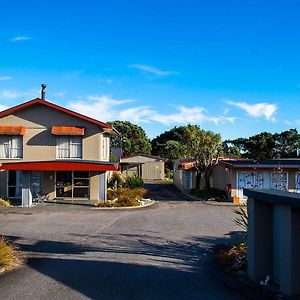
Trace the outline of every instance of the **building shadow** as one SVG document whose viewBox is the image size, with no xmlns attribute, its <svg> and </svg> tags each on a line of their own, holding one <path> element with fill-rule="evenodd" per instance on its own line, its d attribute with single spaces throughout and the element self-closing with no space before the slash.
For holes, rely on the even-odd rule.
<svg viewBox="0 0 300 300">
<path fill-rule="evenodd" d="M 150 191 L 150 197 L 152 200 L 159 201 L 195 201 L 194 199 L 183 193 L 176 187 L 172 184 L 168 183 L 164 183 L 146 182 L 144 187 Z"/>
<path fill-rule="evenodd" d="M 187 241 L 176 242 L 167 240 L 148 234 L 137 235 L 133 234 L 105 234 L 87 235 L 73 234 L 74 239 L 81 242 L 67 242 L 40 240 L 30 243 L 21 237 L 13 236 L 7 237 L 19 245 L 21 251 L 29 255 L 27 265 L 36 271 L 91 299 L 220 299 L 242 299 L 239 295 L 233 293 L 214 277 L 213 267 L 214 253 L 213 249 L 217 246 L 231 244 L 240 240 L 242 236 L 242 232 L 232 232 L 222 238 L 204 237 L 192 237 Z M 83 244 L 83 238 L 88 238 L 89 244 Z M 227 296 L 222 295 L 225 292 Z"/>
</svg>

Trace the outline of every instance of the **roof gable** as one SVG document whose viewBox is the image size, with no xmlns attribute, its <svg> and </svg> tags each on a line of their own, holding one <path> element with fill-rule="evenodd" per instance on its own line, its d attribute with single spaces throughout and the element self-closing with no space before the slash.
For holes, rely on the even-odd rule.
<svg viewBox="0 0 300 300">
<path fill-rule="evenodd" d="M 4 117 L 19 111 L 26 108 L 33 106 L 37 104 L 41 104 L 56 110 L 89 122 L 97 125 L 103 128 L 113 131 L 114 129 L 113 127 L 105 123 L 89 117 L 73 111 L 69 109 L 63 107 L 41 99 L 40 98 L 36 98 L 36 99 L 31 100 L 13 107 L 0 112 L 0 118 Z"/>
</svg>

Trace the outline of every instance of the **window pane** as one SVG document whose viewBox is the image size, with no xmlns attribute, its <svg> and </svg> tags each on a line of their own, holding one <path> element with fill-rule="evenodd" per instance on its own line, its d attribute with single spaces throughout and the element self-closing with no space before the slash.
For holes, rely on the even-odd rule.
<svg viewBox="0 0 300 300">
<path fill-rule="evenodd" d="M 74 178 L 89 178 L 89 172 L 83 171 L 74 171 Z"/>
<path fill-rule="evenodd" d="M 80 137 L 71 137 L 70 157 L 73 158 L 82 158 L 82 138 Z"/>
<path fill-rule="evenodd" d="M 69 137 L 58 137 L 57 140 L 58 158 L 70 158 L 70 141 Z"/>
<path fill-rule="evenodd" d="M 9 158 L 9 151 L 8 136 L 0 136 L 0 158 Z"/>
<path fill-rule="evenodd" d="M 73 197 L 88 198 L 89 196 L 89 188 L 78 188 L 74 187 Z"/>
<path fill-rule="evenodd" d="M 11 198 L 9 197 L 14 198 L 16 197 L 16 187 L 9 187 L 8 190 L 8 197 Z"/>
<path fill-rule="evenodd" d="M 11 186 L 16 186 L 16 171 L 9 171 L 8 178 L 8 185 Z"/>
<path fill-rule="evenodd" d="M 88 188 L 89 184 L 89 179 L 74 179 L 74 186 L 87 186 Z"/>
</svg>

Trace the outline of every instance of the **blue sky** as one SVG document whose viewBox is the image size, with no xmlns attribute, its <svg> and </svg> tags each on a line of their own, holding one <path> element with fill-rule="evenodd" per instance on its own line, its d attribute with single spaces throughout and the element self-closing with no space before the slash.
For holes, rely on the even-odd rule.
<svg viewBox="0 0 300 300">
<path fill-rule="evenodd" d="M 0 110 L 39 96 L 41 82 L 47 83 L 47 99 L 56 103 L 104 121 L 125 119 L 141 125 L 151 138 L 168 129 L 188 123 L 198 124 L 204 129 L 219 132 L 224 139 L 251 135 L 263 131 L 278 132 L 300 126 L 300 1 L 285 1 L 213 1 L 152 0 L 120 1 L 29 1 L 2 1 L 0 7 Z"/>
</svg>

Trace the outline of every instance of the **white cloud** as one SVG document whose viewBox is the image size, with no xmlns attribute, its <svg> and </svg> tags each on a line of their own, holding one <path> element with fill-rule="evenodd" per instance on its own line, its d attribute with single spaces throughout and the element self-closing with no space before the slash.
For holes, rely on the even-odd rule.
<svg viewBox="0 0 300 300">
<path fill-rule="evenodd" d="M 6 109 L 7 109 L 7 107 L 3 105 L 0 105 L 0 111 L 2 111 Z"/>
<path fill-rule="evenodd" d="M 100 82 L 108 84 L 112 84 L 113 82 L 113 80 L 111 79 L 100 79 L 102 78 L 98 79 L 98 82 Z"/>
<path fill-rule="evenodd" d="M 24 41 L 32 39 L 30 38 L 32 37 L 24 36 L 17 36 L 13 38 L 12 37 L 11 42 L 13 42 Z"/>
<path fill-rule="evenodd" d="M 0 76 L 0 81 L 8 80 L 13 79 L 9 76 L 5 75 L 4 76 Z"/>
<path fill-rule="evenodd" d="M 133 64 L 129 65 L 130 68 L 134 68 L 139 70 L 141 71 L 145 71 L 145 72 L 153 74 L 159 76 L 166 76 L 174 74 L 176 74 L 176 72 L 172 71 L 168 71 L 162 70 L 152 66 L 141 64 Z"/>
<path fill-rule="evenodd" d="M 67 94 L 64 92 L 58 92 L 53 95 L 56 97 L 62 97 Z"/>
<path fill-rule="evenodd" d="M 204 108 L 198 107 L 175 106 L 175 112 L 167 114 L 163 114 L 159 112 L 151 106 L 145 106 L 121 107 L 125 104 L 132 103 L 133 99 L 114 99 L 108 96 L 87 96 L 85 101 L 81 100 L 70 103 L 68 106 L 72 109 L 81 113 L 103 121 L 120 120 L 128 120 L 135 123 L 144 123 L 155 122 L 167 125 L 171 125 L 193 123 L 211 122 L 215 124 L 231 123 L 235 123 L 235 118 L 222 115 L 220 116 L 209 116 Z"/>
<path fill-rule="evenodd" d="M 249 104 L 245 102 L 239 102 L 231 101 L 227 100 L 226 103 L 241 109 L 245 111 L 249 116 L 257 118 L 260 117 L 264 117 L 268 120 L 276 121 L 275 120 L 274 115 L 276 112 L 278 108 L 276 104 L 264 103 Z"/>
<path fill-rule="evenodd" d="M 294 124 L 292 122 L 288 120 L 284 120 L 284 123 L 289 126 L 292 126 Z"/>
<path fill-rule="evenodd" d="M 11 100 L 19 98 L 35 98 L 39 96 L 40 91 L 36 90 L 31 90 L 23 92 L 21 92 L 14 90 L 10 90 L 6 89 L 1 91 L 0 92 L 0 99 L 3 100 Z"/>
</svg>

